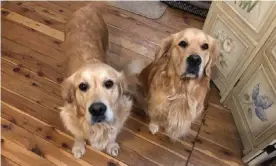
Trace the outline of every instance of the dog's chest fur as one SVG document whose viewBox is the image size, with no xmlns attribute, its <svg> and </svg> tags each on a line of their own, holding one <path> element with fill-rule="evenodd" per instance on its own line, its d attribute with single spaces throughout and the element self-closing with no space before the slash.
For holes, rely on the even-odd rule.
<svg viewBox="0 0 276 166">
<path fill-rule="evenodd" d="M 203 78 L 202 80 L 182 80 L 176 75 L 172 71 L 172 75 L 166 71 L 158 70 L 154 70 L 150 73 L 149 90 L 148 97 L 149 101 L 148 110 L 149 116 L 160 125 L 164 127 L 166 131 L 170 136 L 173 139 L 186 135 L 189 129 L 191 124 L 203 110 L 204 106 L 204 100 L 208 87 L 207 83 L 208 79 Z"/>
<path fill-rule="evenodd" d="M 195 93 L 197 93 L 197 89 L 198 85 L 191 81 L 191 82 L 180 85 L 178 87 L 167 85 L 165 84 L 161 86 L 159 84 L 150 94 L 150 101 L 154 102 L 156 106 L 166 114 L 175 113 L 179 114 L 178 113 L 183 115 L 182 118 L 189 118 L 193 119 L 195 117 L 199 103 L 196 97 Z"/>
</svg>

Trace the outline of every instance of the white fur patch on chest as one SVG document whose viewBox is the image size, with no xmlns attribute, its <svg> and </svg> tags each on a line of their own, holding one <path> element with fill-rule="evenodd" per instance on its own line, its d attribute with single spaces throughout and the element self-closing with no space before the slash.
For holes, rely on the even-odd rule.
<svg viewBox="0 0 276 166">
<path fill-rule="evenodd" d="M 188 98 L 189 111 L 191 115 L 192 119 L 194 119 L 195 118 L 197 113 L 198 103 L 196 100 L 189 100 Z"/>
<path fill-rule="evenodd" d="M 197 100 L 193 94 L 193 93 L 199 85 L 192 81 L 188 84 L 188 86 L 187 90 L 188 90 L 187 96 L 187 100 L 189 108 L 189 112 L 191 113 L 192 120 L 193 119 L 196 117 L 198 105 L 199 104 Z"/>
</svg>

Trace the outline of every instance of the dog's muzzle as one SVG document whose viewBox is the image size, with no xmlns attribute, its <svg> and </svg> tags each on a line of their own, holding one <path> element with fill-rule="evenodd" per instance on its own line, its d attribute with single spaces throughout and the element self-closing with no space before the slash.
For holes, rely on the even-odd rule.
<svg viewBox="0 0 276 166">
<path fill-rule="evenodd" d="M 106 114 L 107 107 L 104 103 L 100 102 L 95 102 L 97 103 L 92 103 L 89 108 L 89 111 L 92 116 L 92 121 L 95 123 L 99 123 L 105 121 L 106 119 L 105 112 Z"/>
<path fill-rule="evenodd" d="M 185 74 L 184 72 L 184 77 L 194 78 L 198 76 L 199 74 L 200 66 L 202 62 L 202 60 L 200 56 L 196 54 L 193 54 L 189 56 L 186 61 L 187 65 L 187 68 Z"/>
</svg>

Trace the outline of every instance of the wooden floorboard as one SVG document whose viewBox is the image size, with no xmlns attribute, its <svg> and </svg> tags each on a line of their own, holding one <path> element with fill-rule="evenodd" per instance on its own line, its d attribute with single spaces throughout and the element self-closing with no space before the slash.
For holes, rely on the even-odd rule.
<svg viewBox="0 0 276 166">
<path fill-rule="evenodd" d="M 63 75 L 62 73 L 58 71 L 58 67 L 55 67 L 55 63 L 51 63 L 43 61 L 43 59 L 47 59 L 47 57 L 27 47 L 21 45 L 17 43 L 2 36 L 2 40 L 1 51 L 2 55 L 1 57 L 6 60 L 18 65 L 18 68 L 23 67 L 24 67 L 36 73 L 37 73 L 38 76 L 47 78 L 52 81 L 57 82 L 58 82 L 63 79 Z"/>
<path fill-rule="evenodd" d="M 24 67 L 18 65 L 10 61 L 4 60 L 6 59 L 2 59 L 1 58 L 2 62 L 1 70 L 7 73 L 7 75 L 11 75 L 12 77 L 16 77 L 16 78 L 33 86 L 36 87 L 42 91 L 46 92 L 49 96 L 50 95 L 60 98 L 61 91 L 60 86 L 59 84 L 49 81 L 42 77 L 41 77 L 29 70 Z"/>
<path fill-rule="evenodd" d="M 83 165 L 84 166 L 88 166 L 89 164 L 81 160 L 75 160 L 73 156 L 52 144 L 43 139 L 24 129 L 2 118 L 1 120 L 2 132 L 2 136 L 3 136 L 12 141 L 18 144 L 44 158 L 57 165 L 66 165 L 79 166 Z"/>
<path fill-rule="evenodd" d="M 81 160 L 76 160 L 70 152 L 74 141 L 72 136 L 64 128 L 60 120 L 58 107 L 63 104 L 60 94 L 60 84 L 64 78 L 63 64 L 66 58 L 63 51 L 64 27 L 66 22 L 74 11 L 87 4 L 87 2 L 67 2 L 63 1 L 47 2 L 25 2 L 1 2 L 1 29 L 1 62 L 1 120 L 2 134 L 1 139 L 2 149 L 2 165 L 32 165 L 35 161 L 41 165 L 123 165 L 146 166 L 155 165 L 195 165 L 241 165 L 241 152 L 242 146 L 231 113 L 224 109 L 219 100 L 218 90 L 212 89 L 209 101 L 209 107 L 202 118 L 193 123 L 192 128 L 187 137 L 173 143 L 162 131 L 153 136 L 148 132 L 148 119 L 141 111 L 134 109 L 118 138 L 121 149 L 120 155 L 114 158 L 87 145 L 86 153 Z M 170 35 L 188 27 L 202 28 L 205 19 L 174 9 L 168 8 L 160 18 L 154 20 L 98 2 L 92 2 L 100 10 L 108 27 L 109 35 L 109 46 L 107 61 L 119 70 L 133 59 L 143 59 L 150 62 L 154 57 L 155 52 L 160 45 L 162 39 Z"/>
<path fill-rule="evenodd" d="M 35 153 L 34 153 L 15 143 L 3 136 L 2 137 L 1 139 L 2 155 L 18 164 L 23 166 L 27 166 L 31 165 L 35 163 L 38 165 L 44 166 L 55 165 L 55 164 L 41 157 Z"/>
<path fill-rule="evenodd" d="M 4 166 L 20 166 L 18 164 L 11 160 L 7 158 L 2 155 L 1 156 L 1 165 Z"/>
<path fill-rule="evenodd" d="M 207 114 L 205 118 L 204 119 L 202 126 L 200 130 L 199 137 L 201 137 L 212 142 L 221 146 L 229 150 L 238 155 L 242 155 L 241 149 L 242 145 L 239 137 L 237 137 L 238 133 L 237 129 L 234 123 L 231 113 L 224 110 L 221 110 L 217 108 L 210 106 L 207 110 Z M 210 112 L 216 112 L 215 114 Z M 216 124 L 220 124 L 219 126 Z"/>
</svg>

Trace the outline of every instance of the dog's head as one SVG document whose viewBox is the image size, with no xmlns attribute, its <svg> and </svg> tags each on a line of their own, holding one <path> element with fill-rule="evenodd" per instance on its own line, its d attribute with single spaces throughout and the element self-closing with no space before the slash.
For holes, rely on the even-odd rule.
<svg viewBox="0 0 276 166">
<path fill-rule="evenodd" d="M 198 29 L 192 28 L 188 28 L 180 32 L 172 35 L 165 39 L 162 44 L 159 51 L 155 54 L 155 60 L 160 59 L 158 58 L 164 57 L 169 58 L 169 60 L 172 64 L 177 74 L 183 79 L 188 78 L 201 78 L 205 73 L 209 78 L 211 74 L 211 66 L 213 66 L 217 60 L 219 56 L 219 45 L 215 39 L 206 34 L 202 31 Z"/>
<path fill-rule="evenodd" d="M 62 86 L 62 95 L 63 99 L 67 102 L 76 106 L 78 110 L 78 116 L 85 116 L 85 118 L 89 124 L 93 124 L 103 122 L 112 122 L 116 114 L 116 110 L 118 100 L 123 93 L 126 89 L 126 84 L 124 74 L 117 71 L 111 67 L 105 64 L 101 63 L 95 64 L 90 64 L 84 67 L 76 72 L 66 80 L 64 82 Z"/>
</svg>

